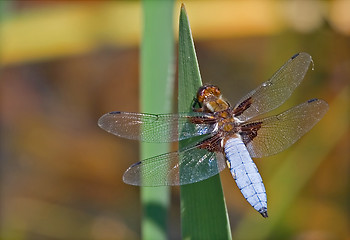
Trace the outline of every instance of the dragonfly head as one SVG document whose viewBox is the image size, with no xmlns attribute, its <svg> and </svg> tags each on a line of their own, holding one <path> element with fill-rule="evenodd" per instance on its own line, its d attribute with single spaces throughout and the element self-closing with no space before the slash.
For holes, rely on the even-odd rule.
<svg viewBox="0 0 350 240">
<path fill-rule="evenodd" d="M 207 112 L 212 112 L 210 113 L 216 112 L 220 112 L 228 109 L 229 107 L 229 103 L 222 98 L 222 96 L 221 92 L 217 86 L 209 84 L 204 84 L 206 85 L 201 86 L 198 91 L 197 94 L 197 98 L 196 100 L 202 108 L 202 111 Z"/>
<path fill-rule="evenodd" d="M 201 86 L 198 91 L 197 94 L 197 99 L 199 103 L 203 103 L 205 99 L 212 97 L 219 98 L 221 97 L 221 93 L 220 89 L 216 86 L 211 84 L 206 84 L 202 86 Z"/>
</svg>

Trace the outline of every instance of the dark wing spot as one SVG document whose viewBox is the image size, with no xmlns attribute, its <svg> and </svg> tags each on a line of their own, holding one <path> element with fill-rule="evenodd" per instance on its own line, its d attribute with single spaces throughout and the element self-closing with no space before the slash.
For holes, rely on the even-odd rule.
<svg viewBox="0 0 350 240">
<path fill-rule="evenodd" d="M 135 163 L 130 166 L 130 168 L 141 164 L 141 161 L 140 161 L 136 163 Z"/>
<path fill-rule="evenodd" d="M 240 115 L 251 106 L 252 102 L 252 98 L 250 96 L 249 98 L 240 103 L 233 111 L 234 116 L 236 117 Z"/>
<path fill-rule="evenodd" d="M 308 100 L 308 103 L 310 103 L 318 100 L 319 99 L 316 98 Z"/>
<path fill-rule="evenodd" d="M 190 117 L 189 120 L 191 123 L 196 124 L 213 124 L 217 122 L 219 120 L 213 115 L 209 115 L 205 116 L 202 116 Z"/>
<path fill-rule="evenodd" d="M 221 134 L 217 134 L 201 142 L 196 146 L 201 149 L 205 149 L 211 152 L 223 152 L 223 150 L 220 143 L 221 143 L 222 138 Z"/>
<path fill-rule="evenodd" d="M 246 144 L 252 141 L 258 134 L 258 130 L 261 128 L 262 122 L 254 122 L 252 123 L 246 124 L 241 126 L 241 130 L 240 134 L 242 137 L 243 142 Z"/>
<path fill-rule="evenodd" d="M 120 114 L 122 112 L 118 111 L 111 111 L 113 112 L 109 112 L 109 114 Z"/>
<path fill-rule="evenodd" d="M 300 53 L 297 53 L 291 57 L 291 59 L 295 59 Z"/>
</svg>

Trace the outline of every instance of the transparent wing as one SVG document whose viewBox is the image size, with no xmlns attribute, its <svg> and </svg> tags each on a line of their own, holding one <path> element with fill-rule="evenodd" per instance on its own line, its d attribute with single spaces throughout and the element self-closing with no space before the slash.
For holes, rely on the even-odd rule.
<svg viewBox="0 0 350 240">
<path fill-rule="evenodd" d="M 286 62 L 272 77 L 257 88 L 249 93 L 238 102 L 234 109 L 235 117 L 242 121 L 246 121 L 256 116 L 270 111 L 278 107 L 286 101 L 303 79 L 307 71 L 312 60 L 311 56 L 306 53 L 300 53 L 295 55 Z"/>
<path fill-rule="evenodd" d="M 225 159 L 222 153 L 218 153 L 210 152 L 204 149 L 200 149 L 197 147 L 192 147 L 183 150 L 183 151 L 172 152 L 149 158 L 134 164 L 127 169 L 123 177 L 123 181 L 128 184 L 142 186 L 152 186 L 175 185 L 181 185 L 199 182 L 217 174 L 226 167 Z"/>
<path fill-rule="evenodd" d="M 328 109 L 328 105 L 325 101 L 318 99 L 312 99 L 288 110 L 278 115 L 246 123 L 242 125 L 242 129 L 247 129 L 241 133 L 243 141 L 246 145 L 251 157 L 256 157 L 258 158 L 275 154 L 284 150 L 294 143 L 314 126 L 324 115 Z M 253 128 L 255 130 L 255 134 L 251 132 Z"/>
<path fill-rule="evenodd" d="M 171 142 L 211 133 L 215 130 L 215 123 L 208 124 L 204 123 L 209 116 L 207 113 L 194 112 L 192 113 L 166 114 L 147 114 L 123 112 L 111 112 L 104 115 L 98 120 L 98 124 L 100 127 L 108 132 L 120 137 L 135 140 L 140 140 L 146 142 Z M 190 121 L 195 118 L 197 122 L 204 122 L 200 124 L 194 124 Z M 213 121 L 212 116 L 209 120 Z M 177 130 L 181 128 L 181 132 Z"/>
</svg>

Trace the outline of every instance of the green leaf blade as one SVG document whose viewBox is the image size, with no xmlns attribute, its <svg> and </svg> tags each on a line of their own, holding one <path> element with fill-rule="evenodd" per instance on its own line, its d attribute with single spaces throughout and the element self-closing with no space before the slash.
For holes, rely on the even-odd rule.
<svg viewBox="0 0 350 240">
<path fill-rule="evenodd" d="M 197 183 L 181 186 L 181 213 L 182 239 L 231 239 L 231 233 L 226 206 L 221 185 L 220 176 L 217 175 L 206 180 Z M 181 9 L 179 25 L 179 72 L 178 87 L 179 91 L 178 102 L 178 108 L 179 112 L 186 112 L 191 110 L 191 103 L 196 95 L 197 90 L 202 84 L 200 73 L 193 41 L 188 19 L 184 5 L 182 5 Z M 189 143 L 188 141 L 180 144 L 180 148 Z"/>
</svg>

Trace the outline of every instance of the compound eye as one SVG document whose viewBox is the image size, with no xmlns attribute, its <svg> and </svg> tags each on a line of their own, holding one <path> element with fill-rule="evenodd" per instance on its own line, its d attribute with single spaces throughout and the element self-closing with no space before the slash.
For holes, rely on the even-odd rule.
<svg viewBox="0 0 350 240">
<path fill-rule="evenodd" d="M 207 95 L 213 95 L 217 97 L 219 97 L 221 95 L 221 91 L 220 90 L 217 86 L 211 85 L 207 90 Z"/>
<path fill-rule="evenodd" d="M 204 100 L 204 99 L 208 93 L 207 94 L 208 88 L 210 86 L 206 85 L 204 85 L 200 87 L 197 92 L 197 98 L 198 102 L 203 102 Z"/>
<path fill-rule="evenodd" d="M 215 86 L 213 88 L 213 95 L 217 96 L 218 98 L 221 94 L 221 92 L 219 88 Z"/>
</svg>

